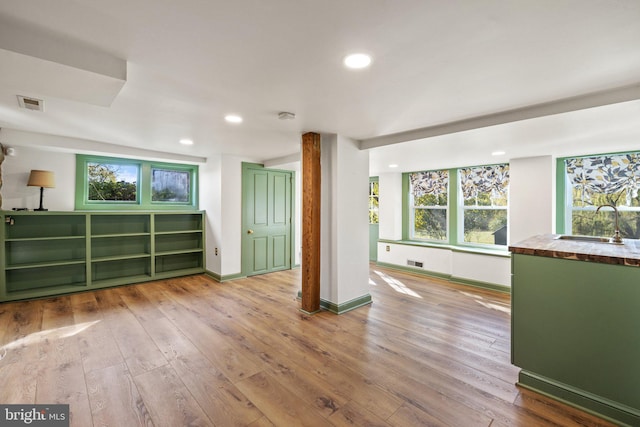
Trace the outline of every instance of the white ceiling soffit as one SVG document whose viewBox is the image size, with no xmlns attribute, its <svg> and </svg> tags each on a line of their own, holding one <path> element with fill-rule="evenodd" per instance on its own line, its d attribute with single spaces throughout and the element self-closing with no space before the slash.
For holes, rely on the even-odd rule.
<svg viewBox="0 0 640 427">
<path fill-rule="evenodd" d="M 29 26 L 15 24 L 0 17 L 0 85 L 20 91 L 24 95 L 43 95 L 106 107 L 110 106 L 126 82 L 127 62 L 121 59 L 71 40 L 60 38 Z"/>
<path fill-rule="evenodd" d="M 530 106 L 466 119 L 393 134 L 364 139 L 360 141 L 360 149 L 369 149 L 399 143 L 439 136 L 475 129 L 479 129 L 491 126 L 553 115 L 630 101 L 640 99 L 640 82 L 632 85 L 617 88 Z"/>
</svg>

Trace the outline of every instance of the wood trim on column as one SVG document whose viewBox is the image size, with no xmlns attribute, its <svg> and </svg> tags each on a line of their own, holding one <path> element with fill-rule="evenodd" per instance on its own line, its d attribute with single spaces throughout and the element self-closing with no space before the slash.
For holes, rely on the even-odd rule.
<svg viewBox="0 0 640 427">
<path fill-rule="evenodd" d="M 321 139 L 320 134 L 309 132 L 302 135 L 302 255 L 301 264 L 302 274 L 301 311 L 311 314 L 320 311 L 320 255 L 321 193 L 321 165 L 320 161 L 321 147 Z"/>
</svg>

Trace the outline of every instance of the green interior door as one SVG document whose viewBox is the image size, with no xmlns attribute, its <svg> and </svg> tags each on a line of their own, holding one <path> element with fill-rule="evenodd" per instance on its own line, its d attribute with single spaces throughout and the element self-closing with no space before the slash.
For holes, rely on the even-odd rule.
<svg viewBox="0 0 640 427">
<path fill-rule="evenodd" d="M 291 268 L 291 262 L 292 172 L 265 169 L 257 165 L 246 165 L 243 172 L 243 227 L 242 260 L 243 274 L 247 276 L 267 273 Z"/>
</svg>

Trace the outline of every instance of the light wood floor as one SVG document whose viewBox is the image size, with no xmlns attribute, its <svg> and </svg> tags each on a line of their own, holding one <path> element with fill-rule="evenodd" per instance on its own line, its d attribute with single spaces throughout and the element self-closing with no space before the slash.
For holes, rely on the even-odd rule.
<svg viewBox="0 0 640 427">
<path fill-rule="evenodd" d="M 294 270 L 219 284 L 202 275 L 40 300 L 0 304 L 0 343 L 6 353 L 0 363 L 0 403 L 70 403 L 73 426 L 191 426 L 206 425 L 297 426 L 539 426 L 610 425 L 597 418 L 514 386 L 518 370 L 509 363 L 509 296 L 428 279 L 372 266 L 370 290 L 374 304 L 339 316 L 323 312 L 309 318 L 298 311 L 299 271 Z"/>
</svg>

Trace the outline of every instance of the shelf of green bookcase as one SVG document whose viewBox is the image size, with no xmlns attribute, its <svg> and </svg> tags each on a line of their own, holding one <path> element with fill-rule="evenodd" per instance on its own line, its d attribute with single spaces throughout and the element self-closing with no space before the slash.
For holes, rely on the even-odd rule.
<svg viewBox="0 0 640 427">
<path fill-rule="evenodd" d="M 69 261 L 78 261 L 83 262 L 86 257 L 86 241 L 84 238 L 80 239 L 59 239 L 47 239 L 11 240 L 5 242 L 5 264 L 8 268 L 15 266 L 34 264 L 44 264 L 48 265 L 63 264 Z"/>
<path fill-rule="evenodd" d="M 46 265 L 28 268 L 12 269 L 5 269 L 6 291 L 9 296 L 16 293 L 44 289 L 52 289 L 60 287 L 69 288 L 86 288 L 86 268 L 84 262 L 75 262 L 73 263 Z"/>
<path fill-rule="evenodd" d="M 203 255 L 202 251 L 186 251 L 178 253 L 168 253 L 155 256 L 155 271 L 156 275 L 163 273 L 180 271 L 185 270 L 200 272 L 204 271 L 203 259 Z"/>
<path fill-rule="evenodd" d="M 133 254 L 121 255 L 110 256 L 96 257 L 92 257 L 91 261 L 92 263 L 101 262 L 113 261 L 122 260 L 142 258 L 150 258 L 152 254 L 146 253 L 137 253 Z"/>
<path fill-rule="evenodd" d="M 117 215 L 109 214 L 91 214 L 91 236 L 142 234 L 151 232 L 150 219 L 150 214 L 128 214 L 122 213 Z"/>
<path fill-rule="evenodd" d="M 200 230 L 199 232 L 194 231 L 192 232 L 183 232 L 167 234 L 156 234 L 155 239 L 155 248 L 156 254 L 163 252 L 167 252 L 179 250 L 201 250 L 203 247 L 203 234 Z"/>
<path fill-rule="evenodd" d="M 134 258 L 128 257 L 124 259 L 105 260 L 100 262 L 91 262 L 91 277 L 92 283 L 107 280 L 122 278 L 151 277 L 151 265 L 150 256 Z"/>
<path fill-rule="evenodd" d="M 86 233 L 86 222 L 85 215 L 71 214 L 25 213 L 11 213 L 4 216 L 10 218 L 11 223 L 5 223 L 5 239 L 29 239 L 38 238 L 42 239 L 49 238 L 64 238 L 83 237 Z"/>
<path fill-rule="evenodd" d="M 19 238 L 6 238 L 4 242 L 20 242 L 37 241 L 35 242 L 44 241 L 50 241 L 79 240 L 83 240 L 87 237 L 84 235 L 77 236 L 68 236 L 46 237 L 41 237 Z"/>
<path fill-rule="evenodd" d="M 13 264 L 5 266 L 5 270 L 14 270 L 27 269 L 40 268 L 60 266 L 69 265 L 84 264 L 87 262 L 83 259 L 76 260 L 55 261 L 47 262 L 36 262 L 20 264 Z"/>
<path fill-rule="evenodd" d="M 188 231 L 202 231 L 203 227 L 203 217 L 202 213 L 185 213 L 179 214 L 175 213 L 171 214 L 155 213 L 154 218 L 155 233 L 183 232 Z"/>
<path fill-rule="evenodd" d="M 91 256 L 92 260 L 105 257 L 111 257 L 120 256 L 124 257 L 133 256 L 137 256 L 141 254 L 151 255 L 151 239 L 150 234 L 124 234 L 126 235 L 103 236 L 91 238 Z"/>
</svg>

